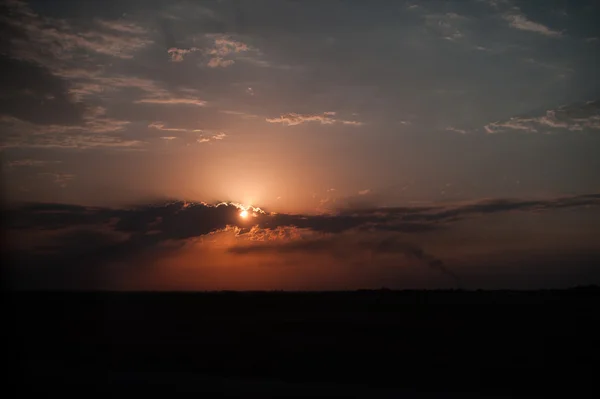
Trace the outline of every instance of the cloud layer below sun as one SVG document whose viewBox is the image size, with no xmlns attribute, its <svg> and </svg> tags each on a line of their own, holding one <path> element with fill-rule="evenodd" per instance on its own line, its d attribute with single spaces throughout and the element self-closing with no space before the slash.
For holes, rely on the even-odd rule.
<svg viewBox="0 0 600 399">
<path fill-rule="evenodd" d="M 227 203 L 212 205 L 197 203 L 175 202 L 122 209 L 97 208 L 54 204 L 38 204 L 22 205 L 9 211 L 6 226 L 12 244 L 9 257 L 13 262 L 8 269 L 16 286 L 33 288 L 39 286 L 111 288 L 180 289 L 273 289 L 276 285 L 272 280 L 276 274 L 285 280 L 284 286 L 297 289 L 317 289 L 349 287 L 368 288 L 392 275 L 386 284 L 397 288 L 424 287 L 465 287 L 480 279 L 492 287 L 498 270 L 481 272 L 473 269 L 473 258 L 460 259 L 460 250 L 438 249 L 440 238 L 449 232 L 455 234 L 471 222 L 484 223 L 495 214 L 508 216 L 550 214 L 563 210 L 594 209 L 600 205 L 600 194 L 533 200 L 489 200 L 440 206 L 344 209 L 333 214 L 307 215 L 271 213 Z M 541 273 L 536 262 L 546 259 L 534 251 L 528 255 L 527 273 Z M 221 273 L 230 270 L 219 282 L 198 280 L 197 273 Z M 487 267 L 494 264 L 493 249 L 488 248 L 477 260 Z M 491 242 L 473 244 L 476 250 L 497 243 Z M 238 279 L 250 272 L 256 273 L 249 282 Z M 250 209 L 247 219 L 239 215 L 244 209 Z M 588 270 L 570 270 L 575 276 Z M 166 282 L 157 278 L 163 272 Z M 340 280 L 331 280 L 333 274 Z"/>
</svg>

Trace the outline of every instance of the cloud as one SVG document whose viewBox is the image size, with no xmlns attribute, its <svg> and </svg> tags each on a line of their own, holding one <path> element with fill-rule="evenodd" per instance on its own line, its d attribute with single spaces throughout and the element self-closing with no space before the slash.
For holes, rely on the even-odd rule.
<svg viewBox="0 0 600 399">
<path fill-rule="evenodd" d="M 0 118 L 0 124 L 7 133 L 0 138 L 0 148 L 52 148 L 75 149 L 107 148 L 140 149 L 144 143 L 136 140 L 130 140 L 109 134 L 113 134 L 125 128 L 129 122 L 105 117 L 97 114 L 102 111 L 95 110 L 96 114 L 90 112 L 84 119 L 84 125 L 37 125 L 16 118 L 8 117 Z"/>
<path fill-rule="evenodd" d="M 102 107 L 94 107 L 88 109 L 83 116 L 83 123 L 78 125 L 60 125 L 56 124 L 40 125 L 32 123 L 13 117 L 0 117 L 0 124 L 4 125 L 11 133 L 26 136 L 55 134 L 80 132 L 89 133 L 99 133 L 116 132 L 124 129 L 130 122 L 107 117 L 104 114 L 106 110 Z"/>
<path fill-rule="evenodd" d="M 358 193 L 358 195 L 365 195 L 369 194 L 371 190 L 369 189 L 363 189 L 365 190 L 360 190 Z"/>
<path fill-rule="evenodd" d="M 462 27 L 468 18 L 455 13 L 450 12 L 443 14 L 429 14 L 424 16 L 427 28 L 441 37 L 450 41 L 457 41 L 465 36 Z"/>
<path fill-rule="evenodd" d="M 455 128 L 450 126 L 445 129 L 448 131 L 449 131 L 461 134 L 467 134 L 467 132 L 466 130 Z"/>
<path fill-rule="evenodd" d="M 249 46 L 242 42 L 234 40 L 226 36 L 216 35 L 214 38 L 214 47 L 208 51 L 209 54 L 216 55 L 223 57 L 233 53 L 245 52 L 250 50 Z"/>
<path fill-rule="evenodd" d="M 45 160 L 27 159 L 23 159 L 19 160 L 13 160 L 8 162 L 8 166 L 11 168 L 16 167 L 43 167 L 51 164 L 55 164 L 62 163 L 62 161 L 49 161 Z"/>
<path fill-rule="evenodd" d="M 533 133 L 540 132 L 551 133 L 555 131 L 571 131 L 596 130 L 600 129 L 600 102 L 596 100 L 583 103 L 576 103 L 562 106 L 555 109 L 547 110 L 545 115 L 541 116 L 521 117 L 514 117 L 505 122 L 494 122 L 484 126 L 484 130 L 488 133 L 495 133 L 504 132 L 512 130 Z"/>
<path fill-rule="evenodd" d="M 600 194 L 586 194 L 582 195 L 539 199 L 491 199 L 445 205 L 437 205 L 414 207 L 366 208 L 346 209 L 333 214 L 313 215 L 269 213 L 253 207 L 256 214 L 252 224 L 261 229 L 275 229 L 281 227 L 293 227 L 323 233 L 340 233 L 354 230 L 385 231 L 426 231 L 415 227 L 420 224 L 436 229 L 446 224 L 486 214 L 521 211 L 522 212 L 539 212 L 557 209 L 591 206 L 600 206 Z M 162 231 L 164 239 L 186 238 L 198 236 L 231 226 L 248 228 L 247 223 L 239 218 L 239 209 L 244 209 L 242 205 L 231 203 L 210 204 L 174 201 L 163 203 L 143 205 L 125 209 L 92 208 L 68 205 L 44 204 L 32 204 L 14 208 L 11 212 L 13 226 L 32 226 L 22 220 L 33 220 L 38 228 L 62 228 L 71 226 L 73 214 L 77 216 L 77 224 L 98 223 L 106 223 L 109 219 L 118 218 L 116 230 L 146 234 L 150 229 Z M 149 222 L 157 222 L 150 226 Z"/>
<path fill-rule="evenodd" d="M 509 22 L 509 25 L 513 28 L 521 30 L 533 32 L 541 34 L 550 37 L 558 38 L 562 36 L 562 32 L 556 31 L 540 23 L 535 22 L 528 19 L 525 15 L 517 11 L 513 12 L 503 15 L 503 19 Z"/>
<path fill-rule="evenodd" d="M 225 139 L 227 135 L 225 132 L 206 130 L 208 129 L 197 129 L 177 127 L 168 127 L 162 122 L 153 122 L 147 127 L 161 131 L 175 133 L 185 133 L 185 136 L 161 136 L 160 139 L 172 141 L 177 138 L 182 139 L 184 144 L 189 145 L 195 143 L 202 144 Z"/>
<path fill-rule="evenodd" d="M 345 125 L 357 126 L 361 126 L 365 124 L 364 123 L 359 121 L 347 120 L 341 120 L 340 122 Z"/>
<path fill-rule="evenodd" d="M 210 143 L 210 142 L 223 140 L 227 136 L 226 133 L 222 132 L 218 132 L 210 136 L 205 135 L 197 139 L 196 142 L 201 144 L 204 143 Z"/>
<path fill-rule="evenodd" d="M 230 115 L 238 116 L 244 119 L 251 119 L 258 118 L 258 115 L 239 111 L 229 110 L 220 110 L 219 112 Z"/>
<path fill-rule="evenodd" d="M 19 140 L 12 139 L 4 140 L 0 144 L 0 148 L 43 148 L 50 149 L 54 148 L 59 149 L 131 149 L 140 150 L 145 143 L 137 140 L 129 140 L 117 137 L 101 135 L 82 135 L 44 136 L 29 140 L 25 139 Z"/>
<path fill-rule="evenodd" d="M 147 33 L 147 30 L 134 23 L 129 21 L 119 20 L 98 20 L 97 23 L 102 27 L 119 32 L 125 33 L 136 34 L 143 34 Z"/>
<path fill-rule="evenodd" d="M 76 58 L 78 50 L 125 59 L 131 59 L 137 51 L 149 45 L 153 42 L 143 34 L 147 32 L 131 22 L 119 21 L 98 21 L 100 30 L 72 26 L 67 20 L 60 20 L 49 17 L 42 17 L 35 13 L 29 6 L 22 2 L 14 1 L 8 3 L 11 13 L 11 18 L 5 20 L 8 25 L 21 34 L 13 36 L 11 42 L 13 49 L 11 56 L 15 58 L 37 62 L 43 64 L 50 54 L 51 62 L 58 60 L 70 60 Z"/>
<path fill-rule="evenodd" d="M 416 243 L 432 236 L 423 233 L 447 228 L 458 221 L 489 214 L 512 212 L 538 212 L 577 207 L 600 206 L 600 194 L 583 195 L 532 200 L 522 199 L 507 199 L 485 200 L 447 205 L 412 207 L 349 209 L 328 215 L 271 214 L 256 208 L 248 208 L 253 216 L 252 220 L 242 219 L 239 214 L 244 207 L 238 204 L 222 203 L 213 205 L 178 201 L 149 203 L 145 205 L 123 208 L 88 207 L 75 205 L 32 203 L 11 206 L 6 213 L 5 226 L 12 240 L 9 249 L 20 268 L 36 267 L 45 270 L 56 268 L 48 277 L 55 273 L 70 275 L 78 271 L 89 276 L 95 267 L 137 259 L 145 255 L 151 258 L 136 262 L 144 264 L 164 252 L 176 263 L 180 253 L 190 246 L 210 244 L 224 256 L 261 255 L 260 262 L 264 262 L 276 254 L 281 261 L 300 259 L 302 265 L 310 264 L 311 260 L 324 259 L 323 267 L 333 267 L 337 264 L 366 266 L 372 263 L 395 265 L 402 264 L 399 256 L 411 260 L 443 275 L 455 284 L 461 284 L 462 279 L 445 260 L 424 249 L 428 245 Z M 67 184 L 74 176 L 48 174 L 58 184 Z M 192 255 L 196 269 L 199 259 L 212 256 L 210 252 Z M 80 264 L 81 258 L 86 260 L 85 268 Z M 226 258 L 237 264 L 243 261 Z M 321 258 L 305 258 L 317 255 Z"/>
<path fill-rule="evenodd" d="M 76 176 L 74 174 L 60 173 L 40 173 L 39 176 L 45 177 L 49 177 L 55 184 L 62 188 L 63 188 L 67 187 L 68 183 L 72 181 Z"/>
<path fill-rule="evenodd" d="M 509 5 L 509 0 L 479 0 L 477 1 L 482 1 L 487 3 L 490 6 L 497 9 L 498 8 L 502 5 L 503 6 Z"/>
<path fill-rule="evenodd" d="M 339 123 L 346 125 L 359 126 L 363 125 L 363 122 L 356 121 L 337 119 L 333 117 L 337 114 L 334 112 L 325 112 L 321 114 L 303 114 L 291 113 L 283 114 L 277 118 L 266 118 L 266 121 L 270 123 L 280 123 L 289 126 L 297 125 L 308 122 L 319 122 L 320 124 L 329 125 Z"/>
<path fill-rule="evenodd" d="M 221 67 L 224 68 L 228 67 L 234 64 L 236 62 L 233 60 L 224 60 L 223 58 L 219 57 L 212 57 L 207 64 L 208 67 L 213 68 Z"/>
<path fill-rule="evenodd" d="M 343 235 L 312 236 L 302 237 L 302 233 L 294 229 L 266 230 L 258 232 L 251 232 L 247 235 L 260 235 L 259 239 L 229 247 L 228 252 L 239 255 L 266 253 L 291 254 L 291 253 L 308 254 L 320 253 L 325 254 L 330 254 L 347 262 L 356 257 L 358 253 L 369 254 L 372 261 L 374 256 L 384 256 L 390 254 L 400 254 L 420 261 L 432 268 L 452 278 L 455 282 L 460 283 L 460 278 L 455 273 L 445 266 L 443 261 L 428 253 L 414 243 L 403 241 L 396 235 L 367 234 L 363 235 Z"/>
<path fill-rule="evenodd" d="M 81 95 L 99 94 L 112 91 L 116 92 L 123 89 L 137 89 L 143 93 L 143 98 L 134 101 L 134 103 L 149 104 L 172 105 L 187 105 L 204 106 L 207 102 L 198 98 L 198 91 L 193 89 L 168 90 L 161 86 L 158 82 L 148 79 L 130 76 L 117 75 L 111 76 L 103 76 L 96 73 L 85 72 L 78 70 L 67 69 L 62 71 L 58 71 L 59 76 L 63 76 L 72 79 L 78 79 L 73 84 L 72 91 L 76 91 Z"/>
<path fill-rule="evenodd" d="M 90 96 L 103 97 L 106 93 L 117 92 L 126 89 L 135 89 L 142 92 L 142 98 L 133 101 L 133 103 L 140 104 L 173 105 L 182 105 L 205 106 L 207 102 L 199 98 L 199 94 L 197 90 L 191 89 L 169 90 L 161 86 L 158 82 L 148 79 L 131 76 L 116 75 L 112 76 L 104 76 L 98 73 L 87 71 L 68 69 L 56 71 L 56 75 L 71 79 L 71 87 L 68 91 L 78 100 Z"/>
<path fill-rule="evenodd" d="M 188 49 L 176 48 L 174 47 L 167 50 L 172 62 L 181 62 L 184 60 L 184 56 L 193 52 L 195 52 L 201 49 L 194 47 Z"/>
<path fill-rule="evenodd" d="M 134 103 L 144 104 L 204 106 L 206 102 L 193 93 L 170 89 L 163 83 L 149 79 L 106 72 L 113 63 L 106 56 L 128 60 L 134 57 L 135 53 L 151 44 L 150 32 L 129 20 L 96 20 L 84 28 L 70 21 L 37 15 L 26 3 L 14 1 L 9 5 L 13 17 L 4 21 L 11 33 L 9 37 L 11 49 L 9 61 L 0 60 L 9 71 L 1 76 L 13 76 L 23 75 L 22 83 L 31 86 L 42 96 L 50 94 L 41 108 L 38 96 L 23 97 L 23 105 L 13 98 L 0 106 L 15 117 L 37 123 L 62 123 L 55 119 L 70 117 L 75 124 L 85 108 L 82 100 L 104 100 L 112 94 L 120 91 L 134 89 L 141 91 L 143 96 Z M 184 51 L 176 48 L 173 57 L 183 57 Z M 54 86 L 52 91 L 44 90 L 50 84 Z"/>
<path fill-rule="evenodd" d="M 205 51 L 205 54 L 209 56 L 209 59 L 206 65 L 211 68 L 216 68 L 220 67 L 225 68 L 231 66 L 236 62 L 232 59 L 226 59 L 229 57 L 252 50 L 248 45 L 242 42 L 235 40 L 228 36 L 215 34 L 211 34 L 206 36 L 213 41 L 212 46 Z"/>
<path fill-rule="evenodd" d="M 2 89 L 2 96 L 0 96 L 0 115 L 8 115 L 34 123 L 41 124 L 77 124 L 81 122 L 85 108 L 84 104 L 77 103 L 70 97 L 69 86 L 65 81 L 54 75 L 45 67 L 28 61 L 12 59 L 0 54 L 0 85 Z"/>
<path fill-rule="evenodd" d="M 202 129 L 175 128 L 173 127 L 168 127 L 162 122 L 153 122 L 147 126 L 151 128 L 163 131 L 174 132 L 196 133 L 202 133 L 206 131 Z"/>
<path fill-rule="evenodd" d="M 172 105 L 187 105 L 204 106 L 206 105 L 206 101 L 193 98 L 169 97 L 161 97 L 157 98 L 145 98 L 138 100 L 134 101 L 134 103 L 143 104 L 149 104 Z"/>
</svg>

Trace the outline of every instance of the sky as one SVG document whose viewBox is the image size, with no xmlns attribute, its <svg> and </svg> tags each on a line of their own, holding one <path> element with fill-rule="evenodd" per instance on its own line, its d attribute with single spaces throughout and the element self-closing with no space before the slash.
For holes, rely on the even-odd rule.
<svg viewBox="0 0 600 399">
<path fill-rule="evenodd" d="M 600 31 L 598 2 L 489 0 L 439 1 L 243 1 L 71 0 L 37 1 L 4 0 L 0 2 L 0 157 L 7 218 L 4 228 L 13 286 L 19 288 L 218 290 L 223 289 L 278 289 L 301 290 L 376 288 L 549 288 L 600 283 L 600 112 L 599 91 Z"/>
</svg>

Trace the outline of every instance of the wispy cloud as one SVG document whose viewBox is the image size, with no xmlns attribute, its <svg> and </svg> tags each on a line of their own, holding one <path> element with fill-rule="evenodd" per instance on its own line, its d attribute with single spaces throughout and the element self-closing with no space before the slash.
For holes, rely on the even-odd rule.
<svg viewBox="0 0 600 399">
<path fill-rule="evenodd" d="M 337 119 L 335 118 L 336 114 L 335 112 L 325 112 L 321 114 L 303 114 L 291 113 L 283 114 L 277 118 L 266 118 L 266 121 L 270 123 L 280 123 L 289 126 L 297 125 L 308 122 L 318 122 L 321 124 L 329 125 L 337 123 L 346 124 L 344 125 L 360 126 L 364 124 L 362 122 L 349 120 Z"/>
<path fill-rule="evenodd" d="M 513 9 L 513 11 L 502 16 L 507 22 L 508 20 L 510 26 L 516 29 L 538 33 L 546 36 L 551 37 L 557 38 L 562 36 L 562 32 L 554 30 L 549 27 L 537 22 L 535 22 L 529 19 L 517 9 Z"/>
<path fill-rule="evenodd" d="M 443 38 L 450 41 L 455 41 L 464 37 L 464 33 L 461 26 L 469 19 L 464 16 L 450 12 L 445 14 L 431 14 L 425 15 L 426 26 L 432 31 Z"/>
<path fill-rule="evenodd" d="M 203 136 L 197 139 L 196 141 L 201 144 L 204 143 L 210 143 L 210 142 L 223 140 L 227 136 L 225 132 L 220 132 L 209 136 Z"/>
<path fill-rule="evenodd" d="M 191 143 L 208 143 L 225 139 L 228 135 L 224 132 L 207 130 L 205 129 L 198 129 L 178 127 L 168 127 L 162 122 L 154 122 L 148 125 L 149 128 L 172 133 L 183 133 L 188 136 L 160 136 L 161 139 L 170 141 L 180 138 L 187 146 Z"/>
<path fill-rule="evenodd" d="M 75 179 L 76 175 L 72 174 L 64 173 L 40 173 L 39 176 L 47 178 L 50 178 L 53 182 L 54 183 L 60 187 L 63 188 L 67 187 L 70 182 Z"/>
<path fill-rule="evenodd" d="M 503 131 L 512 130 L 516 130 L 526 132 L 536 132 L 538 130 L 528 124 L 533 121 L 530 119 L 512 118 L 506 122 L 493 122 L 489 124 L 484 126 L 484 128 L 487 133 L 495 133 Z"/>
<path fill-rule="evenodd" d="M 81 125 L 38 125 L 12 117 L 0 117 L 0 126 L 5 130 L 6 134 L 0 138 L 0 148 L 53 148 L 76 149 L 107 148 L 126 148 L 130 149 L 142 147 L 144 143 L 137 140 L 128 140 L 113 134 L 123 129 L 130 122 L 104 117 L 102 109 L 85 116 L 85 122 Z"/>
<path fill-rule="evenodd" d="M 450 126 L 445 129 L 448 131 L 449 131 L 461 134 L 467 134 L 467 131 L 462 129 L 451 127 L 453 126 Z"/>
<path fill-rule="evenodd" d="M 219 112 L 226 114 L 231 115 L 237 116 L 246 119 L 251 119 L 258 118 L 258 115 L 239 111 L 229 110 L 220 110 Z"/>
<path fill-rule="evenodd" d="M 349 120 L 341 120 L 340 122 L 345 125 L 357 126 L 361 126 L 365 124 L 364 123 L 359 121 Z"/>
<path fill-rule="evenodd" d="M 147 126 L 151 128 L 163 131 L 174 132 L 195 133 L 202 133 L 205 131 L 202 129 L 194 129 L 182 128 L 168 127 L 162 122 L 153 122 Z"/>
<path fill-rule="evenodd" d="M 488 133 L 496 133 L 510 131 L 519 131 L 532 133 L 539 132 L 550 133 L 561 130 L 571 131 L 596 130 L 600 129 L 600 103 L 597 101 L 590 101 L 584 104 L 579 103 L 562 106 L 555 109 L 547 110 L 545 115 L 530 117 L 514 117 L 504 122 L 494 122 L 484 126 L 484 130 Z"/>
<path fill-rule="evenodd" d="M 117 21 L 97 21 L 99 29 L 92 26 L 85 30 L 73 26 L 66 20 L 60 20 L 49 17 L 42 17 L 37 14 L 25 3 L 18 1 L 10 1 L 8 5 L 13 16 L 5 21 L 10 25 L 23 33 L 22 37 L 17 35 L 12 38 L 12 56 L 21 59 L 25 59 L 39 63 L 51 56 L 50 62 L 74 58 L 77 51 L 84 51 L 126 59 L 132 58 L 137 51 L 153 43 L 145 34 L 147 31 L 131 22 Z"/>
<path fill-rule="evenodd" d="M 142 93 L 138 99 L 132 98 L 133 103 L 142 104 L 204 106 L 207 102 L 199 98 L 198 93 L 183 93 L 183 90 L 174 90 L 163 83 L 150 79 L 107 72 L 105 55 L 123 59 L 131 59 L 137 51 L 152 43 L 150 31 L 134 22 L 123 19 L 115 20 L 96 20 L 83 30 L 66 20 L 37 15 L 25 2 L 13 1 L 9 3 L 12 14 L 11 20 L 5 20 L 17 34 L 11 35 L 11 58 L 33 62 L 50 71 L 52 75 L 62 78 L 66 83 L 69 99 L 73 104 L 91 100 L 100 101 L 108 99 L 117 92 L 134 89 Z M 116 130 L 117 126 L 109 127 L 106 122 L 101 125 L 97 122 L 88 122 L 86 127 L 95 132 Z M 171 56 L 177 58 L 198 49 L 194 48 L 190 50 L 176 49 Z"/>
<path fill-rule="evenodd" d="M 100 71 L 80 69 L 65 68 L 61 68 L 54 71 L 55 75 L 69 80 L 70 84 L 69 93 L 73 96 L 75 100 L 80 101 L 88 97 L 102 97 L 107 94 L 114 93 L 124 89 L 136 89 L 142 92 L 147 96 L 168 96 L 169 92 L 162 88 L 154 81 L 147 79 L 137 77 L 120 75 L 106 76 Z"/>
<path fill-rule="evenodd" d="M 570 74 L 575 72 L 572 68 L 565 66 L 557 65 L 550 63 L 537 60 L 533 58 L 529 57 L 524 60 L 526 63 L 534 65 L 538 67 L 559 72 Z"/>
<path fill-rule="evenodd" d="M 22 159 L 20 160 L 13 160 L 8 162 L 8 166 L 11 168 L 16 167 L 44 167 L 48 165 L 62 163 L 62 161 L 50 161 L 46 160 L 26 159 Z"/>
<path fill-rule="evenodd" d="M 102 97 L 109 94 L 129 89 L 135 89 L 141 92 L 142 97 L 132 102 L 139 104 L 180 105 L 206 106 L 207 101 L 200 99 L 198 91 L 193 89 L 168 90 L 158 82 L 148 79 L 131 76 L 116 75 L 110 76 L 103 75 L 99 72 L 79 69 L 71 69 L 68 68 L 56 71 L 56 75 L 70 80 L 70 85 L 69 92 L 75 99 L 79 101 L 87 97 Z"/>
<path fill-rule="evenodd" d="M 143 34 L 148 33 L 146 29 L 130 21 L 118 20 L 98 20 L 97 23 L 101 26 L 110 30 L 113 30 L 118 32 L 134 34 Z"/>
<path fill-rule="evenodd" d="M 171 97 L 158 97 L 154 98 L 145 98 L 138 100 L 134 101 L 134 103 L 143 104 L 151 104 L 174 105 L 187 105 L 204 106 L 206 105 L 206 101 L 193 98 Z"/>
<path fill-rule="evenodd" d="M 45 148 L 50 149 L 54 148 L 59 149 L 131 149 L 140 150 L 144 143 L 137 140 L 129 140 L 118 137 L 102 135 L 68 134 L 70 135 L 47 135 L 36 137 L 24 137 L 16 138 L 12 137 L 0 142 L 0 148 Z"/>
<path fill-rule="evenodd" d="M 115 92 L 125 89 L 136 89 L 143 93 L 143 97 L 134 101 L 134 103 L 145 104 L 179 105 L 186 105 L 205 106 L 207 102 L 199 98 L 197 90 L 190 89 L 174 91 L 168 90 L 156 81 L 132 76 L 114 75 L 116 76 L 103 76 L 96 73 L 77 70 L 66 69 L 58 72 L 59 76 L 67 77 L 75 80 L 72 84 L 71 93 L 76 94 L 80 97 L 88 95 L 100 95 L 104 93 Z"/>
<path fill-rule="evenodd" d="M 478 0 L 486 3 L 490 6 L 494 8 L 498 8 L 501 6 L 505 6 L 509 4 L 509 1 L 507 0 Z"/>
</svg>

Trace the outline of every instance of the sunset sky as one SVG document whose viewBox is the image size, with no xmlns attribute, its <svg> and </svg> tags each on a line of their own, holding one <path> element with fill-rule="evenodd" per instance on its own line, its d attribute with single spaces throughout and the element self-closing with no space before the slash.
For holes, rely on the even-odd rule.
<svg viewBox="0 0 600 399">
<path fill-rule="evenodd" d="M 526 1 L 504 0 L 428 1 L 230 1 L 80 0 L 32 1 L 0 1 L 0 155 L 4 196 L 8 208 L 7 247 L 15 287 L 130 289 L 293 289 L 415 288 L 546 288 L 600 283 L 600 26 L 598 1 Z"/>
</svg>

